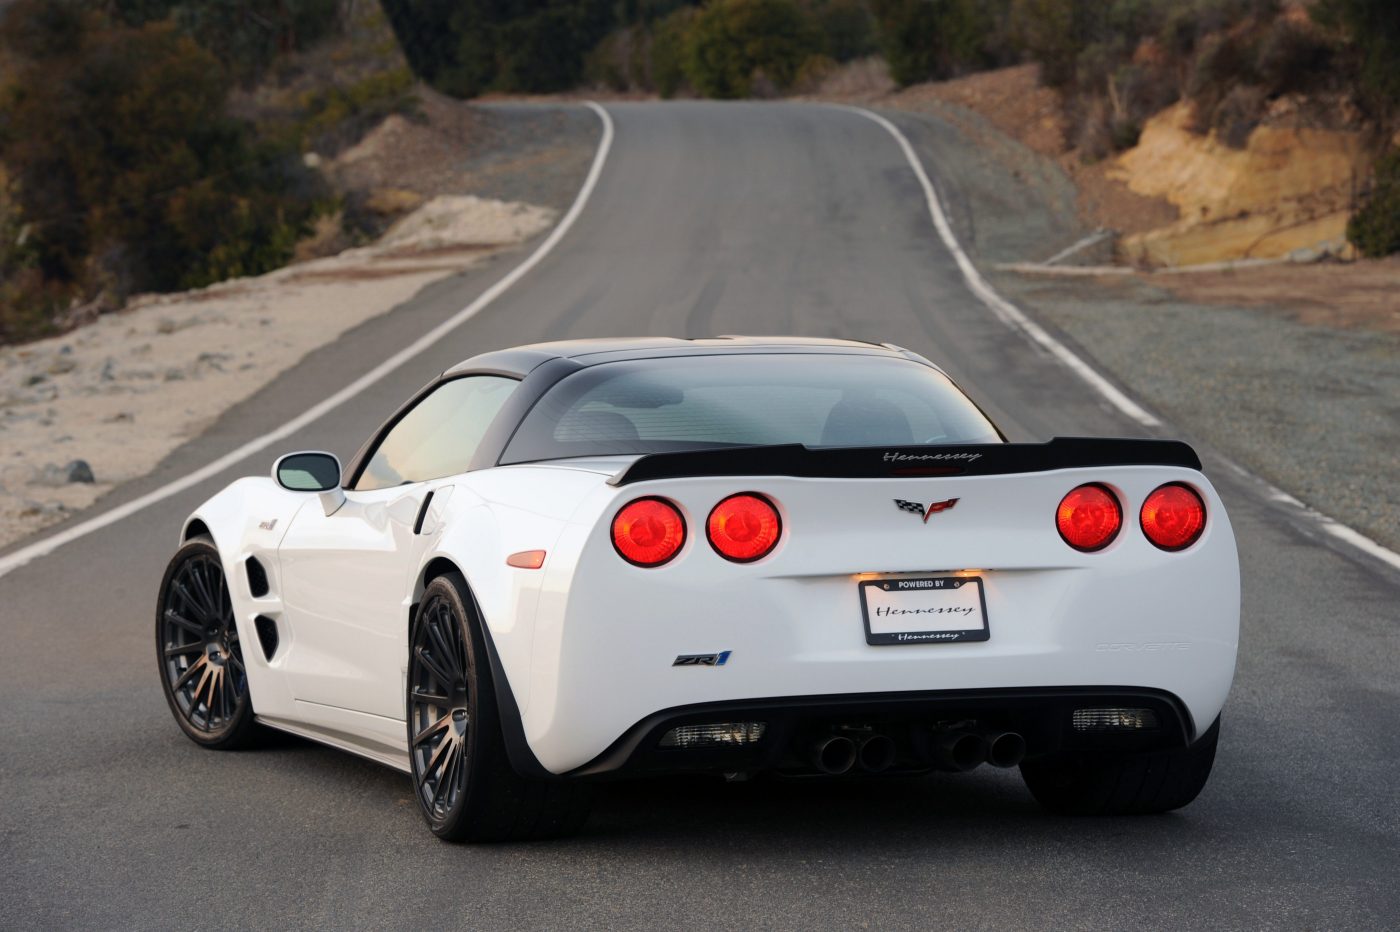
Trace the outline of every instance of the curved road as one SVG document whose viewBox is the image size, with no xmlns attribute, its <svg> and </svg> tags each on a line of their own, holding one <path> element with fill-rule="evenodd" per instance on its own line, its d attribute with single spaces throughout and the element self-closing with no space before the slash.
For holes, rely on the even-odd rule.
<svg viewBox="0 0 1400 932">
<path fill-rule="evenodd" d="M 292 738 L 255 753 L 213 754 L 194 748 L 171 723 L 156 680 L 150 637 L 155 588 L 184 514 L 229 479 L 268 468 L 273 449 L 223 475 L 68 545 L 0 579 L 0 923 L 13 928 L 532 927 L 1128 927 L 1393 927 L 1400 919 L 1400 635 L 1397 579 L 1318 545 L 1218 469 L 1211 474 L 1230 503 L 1245 572 L 1241 660 L 1213 780 L 1195 805 L 1166 817 L 1073 821 L 1043 814 L 1011 773 L 989 772 L 878 784 L 628 784 L 608 789 L 583 837 L 547 844 L 478 848 L 441 845 L 424 830 L 404 776 Z M 1138 434 L 1080 381 L 995 320 L 970 294 L 931 226 L 921 191 L 896 144 L 878 125 L 850 112 L 807 105 L 678 103 L 611 106 L 617 137 L 590 203 L 555 251 L 506 294 L 435 347 L 276 449 L 327 448 L 347 457 L 376 423 L 435 372 L 476 352 L 537 340 L 630 334 L 796 333 L 894 340 L 943 363 L 1017 440 L 1063 434 Z M 107 499 L 107 508 L 180 476 L 294 416 L 471 301 L 525 253 L 467 277 L 447 280 L 315 354 L 166 461 L 154 475 Z"/>
</svg>

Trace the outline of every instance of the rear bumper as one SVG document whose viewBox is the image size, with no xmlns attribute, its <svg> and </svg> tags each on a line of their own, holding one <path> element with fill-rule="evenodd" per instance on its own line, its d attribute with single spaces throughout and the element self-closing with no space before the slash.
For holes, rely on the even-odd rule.
<svg viewBox="0 0 1400 932">
<path fill-rule="evenodd" d="M 702 704 L 660 711 L 638 722 L 601 754 L 568 777 L 640 776 L 673 773 L 774 771 L 804 774 L 813 772 L 809 750 L 813 743 L 831 734 L 880 734 L 892 739 L 897 749 L 894 762 L 883 773 L 920 773 L 937 767 L 932 745 L 941 730 L 964 730 L 982 733 L 1013 731 L 1025 738 L 1027 756 L 1034 757 L 1065 750 L 1140 751 L 1182 747 L 1194 741 L 1195 731 L 1180 699 L 1166 692 L 1118 687 L 1069 687 L 1049 689 L 977 690 L 792 697 Z M 748 746 L 711 748 L 663 747 L 663 739 L 673 729 L 690 724 L 762 723 L 762 736 Z M 1155 727 L 1109 733 L 1076 731 L 1072 719 L 1076 710 L 1106 708 L 1146 709 L 1155 717 Z"/>
</svg>

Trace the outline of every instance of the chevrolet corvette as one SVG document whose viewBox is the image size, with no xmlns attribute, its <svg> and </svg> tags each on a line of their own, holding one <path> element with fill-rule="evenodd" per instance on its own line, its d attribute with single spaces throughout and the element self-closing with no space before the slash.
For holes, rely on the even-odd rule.
<svg viewBox="0 0 1400 932">
<path fill-rule="evenodd" d="M 1076 815 L 1165 812 L 1193 801 L 1209 778 L 1238 648 L 1239 568 L 1230 521 L 1194 450 L 1177 441 L 1076 438 L 1013 444 L 937 365 L 898 346 L 835 340 L 736 337 L 699 340 L 644 338 L 542 344 L 480 354 L 438 375 L 372 434 L 345 466 L 330 452 L 284 454 L 268 476 L 238 479 L 188 517 L 158 591 L 155 645 L 163 692 L 182 732 L 207 749 L 247 746 L 272 727 L 405 771 L 430 830 L 448 841 L 538 838 L 578 829 L 598 780 L 681 773 L 784 779 L 910 775 L 1017 767 L 1030 793 L 1049 810 Z"/>
</svg>

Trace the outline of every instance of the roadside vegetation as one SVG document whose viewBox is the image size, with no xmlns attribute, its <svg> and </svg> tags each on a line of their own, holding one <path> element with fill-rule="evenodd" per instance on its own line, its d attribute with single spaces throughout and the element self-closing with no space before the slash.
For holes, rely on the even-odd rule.
<svg viewBox="0 0 1400 932">
<path fill-rule="evenodd" d="M 348 144 L 388 113 L 411 106 L 413 80 L 375 4 L 363 0 L 18 0 L 5 10 L 0 31 L 0 343 L 24 340 L 61 330 L 120 306 L 134 293 L 185 289 L 280 267 L 320 218 L 339 214 L 338 198 L 313 167 L 318 156 Z"/>
<path fill-rule="evenodd" d="M 1400 7 L 1392 0 L 705 0 L 634 0 L 488 4 L 483 0 L 383 0 L 415 71 L 449 94 L 568 91 L 582 83 L 616 92 L 730 98 L 819 93 L 825 81 L 848 63 L 876 57 L 899 87 L 1030 61 L 1039 64 L 1042 82 L 1058 90 L 1065 110 L 1068 143 L 1084 161 L 1097 161 L 1135 146 L 1147 118 L 1180 101 L 1192 104 L 1196 132 L 1214 133 L 1229 146 L 1244 147 L 1255 126 L 1284 112 L 1312 127 L 1368 129 L 1382 155 L 1375 179 L 1359 184 L 1352 241 L 1367 255 L 1400 249 L 1394 160 L 1385 161 L 1400 104 Z"/>
<path fill-rule="evenodd" d="M 1400 7 L 1392 0 L 703 0 L 16 0 L 0 8 L 0 343 L 28 339 L 78 324 L 140 292 L 189 288 L 282 266 L 309 240 L 345 245 L 375 234 L 374 221 L 331 187 L 316 167 L 392 113 L 413 113 L 418 80 L 461 99 L 488 93 L 549 93 L 591 87 L 622 93 L 735 98 L 814 94 L 853 69 L 877 70 L 902 87 L 1032 61 L 1063 104 L 1067 144 L 1083 161 L 1101 160 L 1134 146 L 1148 118 L 1176 102 L 1190 102 L 1196 131 L 1242 147 L 1255 127 L 1282 114 L 1314 126 L 1365 129 L 1380 157 L 1373 177 L 1358 181 L 1348 238 L 1367 256 L 1400 250 L 1400 51 Z"/>
</svg>

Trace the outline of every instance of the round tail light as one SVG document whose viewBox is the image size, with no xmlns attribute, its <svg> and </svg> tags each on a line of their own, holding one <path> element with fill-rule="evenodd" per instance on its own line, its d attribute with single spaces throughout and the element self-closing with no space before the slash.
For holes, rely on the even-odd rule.
<svg viewBox="0 0 1400 932">
<path fill-rule="evenodd" d="M 710 543 L 720 555 L 733 562 L 752 562 L 765 556 L 773 550 L 781 534 L 781 521 L 777 511 L 767 499 L 753 493 L 742 493 L 728 497 L 715 506 L 708 517 L 707 530 Z"/>
<path fill-rule="evenodd" d="M 1093 483 L 1079 486 L 1068 493 L 1059 504 L 1056 515 L 1057 529 L 1067 544 L 1080 551 L 1089 552 L 1100 550 L 1112 542 L 1119 532 L 1122 522 L 1121 507 L 1115 495 L 1105 486 Z"/>
<path fill-rule="evenodd" d="M 630 502 L 617 513 L 612 524 L 612 538 L 616 551 L 628 562 L 645 567 L 656 567 L 668 562 L 677 554 L 685 542 L 686 530 L 684 519 L 675 506 L 664 500 L 656 498 L 642 498 Z"/>
<path fill-rule="evenodd" d="M 1148 496 L 1140 510 L 1140 523 L 1145 536 L 1158 548 L 1170 551 L 1185 549 L 1197 541 L 1203 532 L 1205 524 L 1205 505 L 1199 494 L 1188 486 L 1174 483 L 1160 486 Z"/>
</svg>

